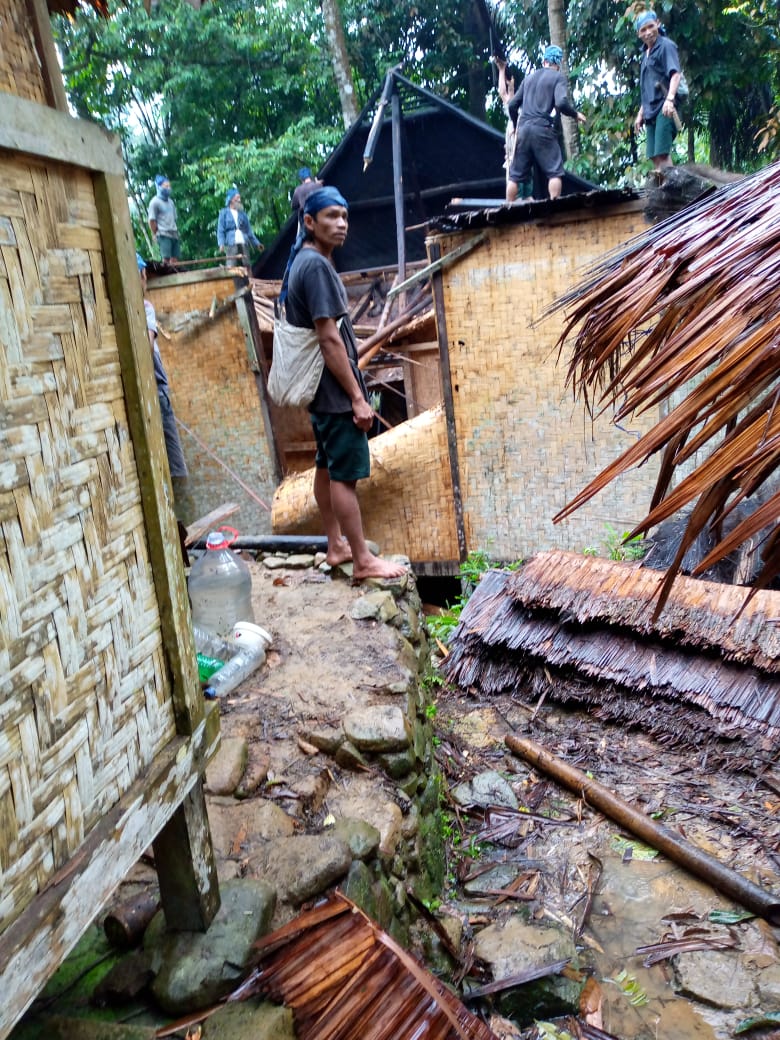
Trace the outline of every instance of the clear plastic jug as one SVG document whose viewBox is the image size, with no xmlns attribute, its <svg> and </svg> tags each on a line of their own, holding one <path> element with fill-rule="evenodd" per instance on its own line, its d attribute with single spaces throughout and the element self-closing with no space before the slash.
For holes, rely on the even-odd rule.
<svg viewBox="0 0 780 1040">
<path fill-rule="evenodd" d="M 229 547 L 239 533 L 232 528 L 223 527 L 208 536 L 206 550 L 193 564 L 190 571 L 188 586 L 194 625 L 223 638 L 230 636 L 237 621 L 254 621 L 251 599 L 251 574 L 246 564 Z M 233 536 L 228 540 L 224 532 L 228 532 Z"/>
</svg>

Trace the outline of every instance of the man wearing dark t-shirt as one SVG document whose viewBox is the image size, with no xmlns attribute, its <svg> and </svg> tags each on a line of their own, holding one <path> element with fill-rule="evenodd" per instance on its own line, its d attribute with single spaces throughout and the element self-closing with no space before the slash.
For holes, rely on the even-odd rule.
<svg viewBox="0 0 780 1040">
<path fill-rule="evenodd" d="M 545 48 L 543 67 L 529 74 L 522 82 L 518 90 L 508 103 L 509 116 L 517 128 L 515 150 L 507 181 L 506 199 L 508 203 L 515 201 L 519 184 L 530 179 L 534 159 L 548 180 L 548 192 L 551 199 L 559 198 L 562 190 L 563 158 L 551 115 L 554 107 L 558 112 L 576 118 L 581 124 L 586 121 L 585 116 L 578 112 L 568 99 L 566 79 L 559 71 L 564 54 L 559 47 L 552 45 Z M 522 115 L 517 116 L 522 106 Z"/>
<path fill-rule="evenodd" d="M 672 165 L 670 156 L 679 120 L 677 116 L 675 102 L 681 79 L 680 61 L 676 45 L 664 35 L 658 18 L 654 11 L 646 10 L 637 17 L 635 24 L 637 33 L 643 44 L 643 50 L 640 71 L 641 104 L 634 123 L 636 134 L 645 128 L 647 137 L 646 150 L 647 157 L 652 160 L 655 172 Z"/>
<path fill-rule="evenodd" d="M 337 189 L 329 186 L 318 189 L 307 198 L 303 208 L 304 239 L 296 244 L 282 290 L 287 319 L 293 325 L 316 329 L 325 367 L 315 396 L 309 407 L 317 448 L 315 463 L 314 496 L 321 514 L 328 542 L 326 560 L 332 567 L 352 560 L 354 578 L 398 578 L 407 568 L 372 555 L 366 543 L 356 489 L 357 480 L 369 477 L 370 463 L 367 435 L 375 419 L 358 364 L 357 345 L 348 312 L 347 294 L 331 260 L 334 249 L 345 242 L 348 225 L 348 205 Z"/>
</svg>

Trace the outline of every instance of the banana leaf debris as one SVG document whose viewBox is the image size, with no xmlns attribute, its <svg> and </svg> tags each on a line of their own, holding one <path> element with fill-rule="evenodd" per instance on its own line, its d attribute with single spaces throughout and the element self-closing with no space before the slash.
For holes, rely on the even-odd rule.
<svg viewBox="0 0 780 1040">
<path fill-rule="evenodd" d="M 488 698 L 511 689 L 515 698 L 533 703 L 543 698 L 587 709 L 594 718 L 639 727 L 667 746 L 707 755 L 708 767 L 757 773 L 772 780 L 780 731 L 780 633 L 773 620 L 780 616 L 780 593 L 762 590 L 742 612 L 744 589 L 679 577 L 658 620 L 650 619 L 662 575 L 635 565 L 560 551 L 539 553 L 516 572 L 493 570 L 485 574 L 464 610 L 441 668 L 447 679 Z"/>
</svg>

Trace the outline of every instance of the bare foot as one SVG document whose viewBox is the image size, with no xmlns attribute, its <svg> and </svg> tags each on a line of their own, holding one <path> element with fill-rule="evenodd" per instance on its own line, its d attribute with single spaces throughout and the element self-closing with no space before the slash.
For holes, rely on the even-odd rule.
<svg viewBox="0 0 780 1040">
<path fill-rule="evenodd" d="M 329 549 L 326 555 L 326 563 L 332 567 L 338 566 L 352 561 L 352 550 L 346 538 L 343 537 Z"/>
<path fill-rule="evenodd" d="M 407 573 L 408 569 L 405 565 L 385 560 L 379 557 L 372 556 L 365 566 L 358 568 L 356 564 L 353 567 L 353 577 L 356 581 L 368 578 L 391 579 L 397 578 Z"/>
</svg>

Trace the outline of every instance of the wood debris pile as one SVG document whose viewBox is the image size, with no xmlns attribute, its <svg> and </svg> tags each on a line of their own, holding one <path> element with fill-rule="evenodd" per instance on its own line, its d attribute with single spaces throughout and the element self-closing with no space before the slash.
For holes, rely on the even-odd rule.
<svg viewBox="0 0 780 1040">
<path fill-rule="evenodd" d="M 658 621 L 651 620 L 662 575 L 632 565 L 560 551 L 538 554 L 518 572 L 488 571 L 465 608 L 443 669 L 448 679 L 487 696 L 511 689 L 516 698 L 534 703 L 545 695 L 559 702 L 586 705 L 593 717 L 638 726 L 669 745 L 708 748 L 710 765 L 743 769 L 749 760 L 772 758 L 780 735 L 780 634 L 774 622 L 780 615 L 780 593 L 760 592 L 737 618 L 747 591 L 741 588 L 679 577 Z M 738 747 L 725 742 L 743 740 Z"/>
</svg>

